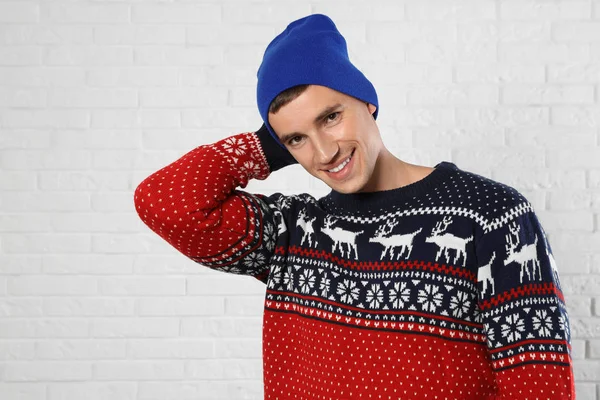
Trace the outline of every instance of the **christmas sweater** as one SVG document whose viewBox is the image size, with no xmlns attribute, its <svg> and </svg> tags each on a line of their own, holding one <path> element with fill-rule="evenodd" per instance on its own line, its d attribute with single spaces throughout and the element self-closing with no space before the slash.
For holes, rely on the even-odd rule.
<svg viewBox="0 0 600 400">
<path fill-rule="evenodd" d="M 307 193 L 295 195 L 249 193 L 243 190 L 250 179 L 264 180 L 271 174 L 263 143 L 254 132 L 244 132 L 198 147 L 143 180 L 134 192 L 136 213 L 149 228 L 194 262 L 224 273 L 249 275 L 265 284 L 263 324 L 263 375 L 265 399 L 528 399 L 575 399 L 569 320 L 556 265 L 548 239 L 529 201 L 512 187 L 459 168 L 456 164 L 442 160 L 428 176 L 407 186 L 378 192 L 344 194 L 334 190 L 318 200 Z"/>
</svg>

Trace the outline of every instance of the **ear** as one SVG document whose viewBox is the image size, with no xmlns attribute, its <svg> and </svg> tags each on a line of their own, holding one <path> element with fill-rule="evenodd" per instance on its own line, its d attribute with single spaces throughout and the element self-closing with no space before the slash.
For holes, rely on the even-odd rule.
<svg viewBox="0 0 600 400">
<path fill-rule="evenodd" d="M 373 117 L 374 118 L 373 114 L 374 114 L 377 109 L 378 108 L 374 105 L 369 103 L 366 103 L 370 113 Z"/>
</svg>

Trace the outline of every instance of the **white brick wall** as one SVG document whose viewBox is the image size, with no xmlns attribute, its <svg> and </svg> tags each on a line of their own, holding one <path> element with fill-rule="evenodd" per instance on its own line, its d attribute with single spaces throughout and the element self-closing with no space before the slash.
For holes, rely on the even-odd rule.
<svg viewBox="0 0 600 400">
<path fill-rule="evenodd" d="M 263 285 L 253 279 L 208 271 L 178 254 L 139 221 L 133 207 L 133 190 L 142 179 L 198 145 L 261 126 L 255 103 L 256 71 L 267 43 L 292 20 L 317 11 L 331 15 L 348 42 L 351 58 L 376 86 L 382 108 L 378 120 L 386 145 L 403 160 L 431 166 L 443 159 L 516 187 L 532 201 L 552 241 L 571 316 L 578 400 L 600 400 L 600 9 L 600 0 L 333 0 L 295 1 L 191 0 L 178 2 L 110 0 L 0 0 L 0 400 L 73 400 L 262 399 L 261 320 Z M 327 194 L 328 188 L 295 165 L 277 173 L 295 178 L 293 190 L 282 180 L 252 181 L 246 191 Z"/>
</svg>

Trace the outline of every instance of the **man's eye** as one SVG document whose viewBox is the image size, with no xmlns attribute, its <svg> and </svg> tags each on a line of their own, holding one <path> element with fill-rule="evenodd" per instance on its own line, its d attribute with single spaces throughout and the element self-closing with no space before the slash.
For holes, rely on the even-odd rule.
<svg viewBox="0 0 600 400">
<path fill-rule="evenodd" d="M 293 136 L 293 137 L 289 139 L 288 144 L 294 144 L 294 139 L 299 138 L 301 137 L 299 136 Z"/>
<path fill-rule="evenodd" d="M 337 119 L 337 117 L 340 113 L 339 112 L 336 112 L 329 114 L 327 118 L 327 121 L 332 121 L 336 119 Z M 335 118 L 332 119 L 330 118 L 331 116 L 335 116 Z"/>
</svg>

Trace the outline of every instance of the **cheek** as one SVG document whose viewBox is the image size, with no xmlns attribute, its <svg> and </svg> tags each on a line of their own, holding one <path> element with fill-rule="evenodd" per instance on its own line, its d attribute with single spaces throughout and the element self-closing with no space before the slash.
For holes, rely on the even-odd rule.
<svg viewBox="0 0 600 400">
<path fill-rule="evenodd" d="M 373 165 L 377 159 L 378 150 L 377 146 L 374 140 L 363 139 L 362 146 L 363 144 L 361 162 L 365 165 Z"/>
<path fill-rule="evenodd" d="M 293 156 L 303 168 L 307 169 L 309 168 L 311 163 L 310 159 L 305 156 L 307 155 L 302 152 L 297 152 L 291 155 Z"/>
</svg>

